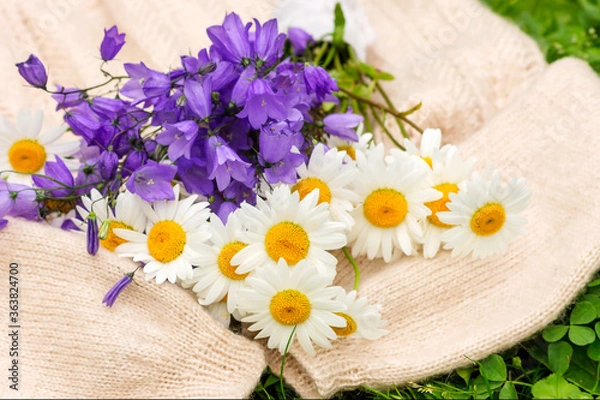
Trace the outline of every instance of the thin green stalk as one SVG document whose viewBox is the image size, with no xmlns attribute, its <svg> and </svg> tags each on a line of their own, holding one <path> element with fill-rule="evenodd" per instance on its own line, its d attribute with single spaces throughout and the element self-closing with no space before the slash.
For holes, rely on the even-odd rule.
<svg viewBox="0 0 600 400">
<path fill-rule="evenodd" d="M 417 125 L 409 119 L 401 112 L 399 112 L 387 106 L 380 104 L 369 99 L 355 94 L 348 90 L 340 87 L 339 90 L 355 100 L 362 102 L 377 108 L 386 112 L 390 114 L 395 117 L 397 117 L 408 124 L 420 133 L 422 134 L 423 130 Z"/>
<path fill-rule="evenodd" d="M 285 348 L 284 352 L 282 356 L 282 360 L 280 370 L 280 387 L 282 394 L 283 399 L 287 398 L 286 397 L 285 392 L 285 388 L 283 375 L 286 357 L 287 357 L 288 350 L 295 332 L 297 325 L 295 325 L 290 335 Z"/>
<path fill-rule="evenodd" d="M 394 106 L 391 100 L 380 84 L 379 82 L 376 82 L 375 86 L 381 95 L 388 107 L 393 108 Z M 401 119 L 397 116 L 394 116 L 395 119 L 403 136 L 408 138 L 408 136 Z"/>
<path fill-rule="evenodd" d="M 387 128 L 384 124 L 380 117 L 373 106 L 370 106 L 371 111 L 373 115 L 386 134 L 394 144 L 395 145 L 402 150 L 406 149 L 394 138 L 392 134 Z"/>
<path fill-rule="evenodd" d="M 359 284 L 360 280 L 360 271 L 358 266 L 355 260 L 350 253 L 347 247 L 345 245 L 342 249 L 342 250 L 345 256 L 353 267 L 354 269 L 355 275 L 354 286 L 354 290 L 358 291 Z"/>
</svg>

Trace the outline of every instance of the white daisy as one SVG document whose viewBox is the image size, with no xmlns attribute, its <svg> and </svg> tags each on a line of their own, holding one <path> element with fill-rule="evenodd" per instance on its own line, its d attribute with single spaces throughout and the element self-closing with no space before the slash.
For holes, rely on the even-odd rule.
<svg viewBox="0 0 600 400">
<path fill-rule="evenodd" d="M 410 139 L 404 139 L 404 145 L 406 153 L 418 159 L 423 160 L 432 169 L 434 162 L 441 162 L 450 148 L 456 146 L 449 145 L 441 146 L 442 136 L 441 130 L 428 128 L 424 130 L 424 131 L 421 137 L 419 149 Z M 390 154 L 392 154 L 403 151 L 395 148 L 390 150 Z"/>
<path fill-rule="evenodd" d="M 30 174 L 42 172 L 46 160 L 54 160 L 55 155 L 63 157 L 70 156 L 79 150 L 80 140 L 66 141 L 57 141 L 66 130 L 66 126 L 59 126 L 40 134 L 43 120 L 43 110 L 36 110 L 32 115 L 28 109 L 21 109 L 18 114 L 16 126 L 4 118 L 0 116 L 0 171 L 5 171 L 0 173 L 1 178 L 23 183 L 30 183 Z"/>
<path fill-rule="evenodd" d="M 343 223 L 348 230 L 354 225 L 354 221 L 350 214 L 354 207 L 353 203 L 358 202 L 358 197 L 349 187 L 356 178 L 358 171 L 354 163 L 350 164 L 344 162 L 345 152 L 338 152 L 335 148 L 325 151 L 324 144 L 317 144 L 312 153 L 308 165 L 303 163 L 296 170 L 299 177 L 297 183 L 292 186 L 291 190 L 299 192 L 301 199 L 314 190 L 319 189 L 318 204 L 325 202 L 329 204 L 329 209 L 332 220 Z"/>
<path fill-rule="evenodd" d="M 474 159 L 463 161 L 456 146 L 452 146 L 440 161 L 434 163 L 432 172 L 429 176 L 429 182 L 434 189 L 442 193 L 442 198 L 424 204 L 431 210 L 431 214 L 422 220 L 424 227 L 423 254 L 425 258 L 431 258 L 435 256 L 439 250 L 441 243 L 441 234 L 452 226 L 440 221 L 437 215 L 438 212 L 444 212 L 449 210 L 447 204 L 450 200 L 449 195 L 452 193 L 458 193 L 462 183 L 470 177 L 475 161 Z"/>
<path fill-rule="evenodd" d="M 331 277 L 318 273 L 317 269 L 309 263 L 301 260 L 302 268 L 290 268 L 282 258 L 276 266 L 265 267 L 257 271 L 256 275 L 248 277 L 247 281 L 251 288 L 240 290 L 241 303 L 248 314 L 242 321 L 253 323 L 247 330 L 252 331 L 260 331 L 255 338 L 259 339 L 268 337 L 268 348 L 278 348 L 282 354 L 295 326 L 292 342 L 296 337 L 304 351 L 311 355 L 315 354 L 312 342 L 323 348 L 331 348 L 330 340 L 335 340 L 336 335 L 332 327 L 340 328 L 346 326 L 346 319 L 333 313 L 347 309 L 342 303 L 333 299 L 339 291 L 340 287 L 328 287 L 331 283 Z"/>
<path fill-rule="evenodd" d="M 376 340 L 389 332 L 383 328 L 388 322 L 381 319 L 380 309 L 381 305 L 368 305 L 366 297 L 357 299 L 357 292 L 353 291 L 346 293 L 342 288 L 335 299 L 346 306 L 346 311 L 334 313 L 343 317 L 346 321 L 346 326 L 343 328 L 332 328 L 338 337 L 342 337 L 354 335 L 371 340 Z"/>
<path fill-rule="evenodd" d="M 206 308 L 209 313 L 213 318 L 221 323 L 225 328 L 229 328 L 231 320 L 231 315 L 228 310 L 226 301 L 219 301 L 219 302 L 209 305 Z"/>
<path fill-rule="evenodd" d="M 238 265 L 237 274 L 243 274 L 264 266 L 275 266 L 282 257 L 289 266 L 294 266 L 302 260 L 307 260 L 322 272 L 334 275 L 337 259 L 327 251 L 342 248 L 346 243 L 343 223 L 331 221 L 327 203 L 317 204 L 319 192 L 313 191 L 300 200 L 298 192 L 291 193 L 289 186 L 281 186 L 274 189 L 265 201 L 259 198 L 255 207 L 243 202 L 237 215 L 246 229 L 240 237 L 248 246 L 239 251 L 231 260 L 231 265 Z"/>
<path fill-rule="evenodd" d="M 522 232 L 526 219 L 518 214 L 526 208 L 531 195 L 524 178 L 513 179 L 504 186 L 498 172 L 494 172 L 490 179 L 475 173 L 473 178 L 466 182 L 464 189 L 455 194 L 451 192 L 450 197 L 451 202 L 447 204 L 449 211 L 438 213 L 438 217 L 441 222 L 455 226 L 443 233 L 441 237 L 442 241 L 447 242 L 443 249 L 452 249 L 452 255 L 464 256 L 472 252 L 474 257 L 478 258 L 505 251 L 509 242 Z"/>
<path fill-rule="evenodd" d="M 432 212 L 423 204 L 442 197 L 440 193 L 426 186 L 426 177 L 430 172 L 424 163 L 418 163 L 403 152 L 398 153 L 391 157 L 388 165 L 384 160 L 384 146 L 380 144 L 371 148 L 365 157 L 359 157 L 357 160 L 360 173 L 355 184 L 355 190 L 362 201 L 352 214 L 356 222 L 347 239 L 352 245 L 352 256 L 366 254 L 368 258 L 383 257 L 386 262 L 390 261 L 394 255 L 399 255 L 398 249 L 406 255 L 413 255 L 415 246 L 422 238 L 422 229 L 418 222 Z"/>
<path fill-rule="evenodd" d="M 82 196 L 81 200 L 84 206 L 75 206 L 82 220 L 72 219 L 84 232 L 87 224 L 86 220 L 92 209 L 97 218 L 97 223 L 104 238 L 100 240 L 100 244 L 108 250 L 113 251 L 120 245 L 127 241 L 114 233 L 114 229 L 117 228 L 127 229 L 139 232 L 143 232 L 147 223 L 147 218 L 143 211 L 142 206 L 143 200 L 138 196 L 127 191 L 120 193 L 115 200 L 114 212 L 110 204 L 108 199 L 101 194 L 98 190 L 92 189 L 89 196 Z"/>
<path fill-rule="evenodd" d="M 207 220 L 210 214 L 207 202 L 195 203 L 196 195 L 191 196 L 183 200 L 179 200 L 180 189 L 178 184 L 174 188 L 174 201 L 167 200 L 157 201 L 150 204 L 146 202 L 140 203 L 148 221 L 145 233 L 119 228 L 114 228 L 114 233 L 128 242 L 117 246 L 115 250 L 121 257 L 132 257 L 133 261 L 145 263 L 144 269 L 147 281 L 156 278 L 156 282 L 160 284 L 167 280 L 172 283 L 176 282 L 177 278 L 183 280 L 191 278 L 193 274 L 193 262 L 199 256 L 197 248 L 211 236 L 207 227 Z"/>
<path fill-rule="evenodd" d="M 354 162 L 356 159 L 356 153 L 365 154 L 374 142 L 373 141 L 373 135 L 370 133 L 363 133 L 363 124 L 361 123 L 357 128 L 357 133 L 359 138 L 359 142 L 352 142 L 346 141 L 338 137 L 331 135 L 327 141 L 327 146 L 330 148 L 336 148 L 340 151 L 345 151 L 347 155 L 345 159 L 346 162 Z"/>
<path fill-rule="evenodd" d="M 215 214 L 211 215 L 209 226 L 211 234 L 210 242 L 197 246 L 199 255 L 195 260 L 195 267 L 191 280 L 182 282 L 182 286 L 189 287 L 196 293 L 200 304 L 207 305 L 216 303 L 227 297 L 226 305 L 229 313 L 234 313 L 238 300 L 238 293 L 241 288 L 247 287 L 245 280 L 249 273 L 238 274 L 235 266 L 231 265 L 231 258 L 247 245 L 239 240 L 239 236 L 242 231 L 241 223 L 234 212 L 228 216 L 226 226 Z"/>
</svg>

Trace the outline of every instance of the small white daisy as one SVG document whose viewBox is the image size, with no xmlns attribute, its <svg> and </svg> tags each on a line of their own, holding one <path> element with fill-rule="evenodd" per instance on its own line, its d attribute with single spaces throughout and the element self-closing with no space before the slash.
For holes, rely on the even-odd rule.
<svg viewBox="0 0 600 400">
<path fill-rule="evenodd" d="M 70 156 L 79 150 L 80 140 L 66 141 L 57 141 L 66 130 L 66 126 L 59 126 L 40 134 L 43 120 L 43 110 L 37 110 L 32 114 L 28 109 L 21 109 L 18 114 L 16 126 L 4 118 L 0 116 L 0 171 L 13 171 L 17 172 L 0 172 L 0 178 L 22 183 L 30 183 L 30 174 L 41 172 L 47 160 L 54 160 L 55 155 L 63 157 Z"/>
<path fill-rule="evenodd" d="M 346 243 L 343 223 L 331 221 L 327 203 L 317 204 L 319 192 L 313 191 L 300 200 L 298 192 L 291 193 L 289 186 L 278 186 L 270 193 L 266 201 L 258 198 L 256 207 L 243 202 L 237 214 L 239 219 L 247 230 L 240 237 L 248 246 L 240 250 L 231 260 L 231 265 L 238 265 L 237 274 L 244 274 L 260 267 L 275 266 L 282 257 L 289 266 L 294 266 L 303 260 L 307 260 L 321 272 L 334 275 L 338 259 L 327 251 L 342 248 Z"/>
<path fill-rule="evenodd" d="M 143 211 L 142 206 L 143 200 L 138 196 L 126 191 L 119 194 L 115 201 L 114 212 L 107 198 L 102 195 L 97 189 L 92 189 L 89 196 L 82 196 L 81 200 L 84 206 L 75 206 L 82 220 L 72 219 L 85 233 L 87 223 L 86 220 L 91 210 L 95 213 L 100 231 L 105 230 L 103 237 L 105 238 L 100 240 L 100 245 L 109 250 L 113 251 L 120 245 L 127 241 L 114 233 L 114 229 L 119 228 L 132 230 L 138 232 L 143 232 L 147 223 L 147 218 Z"/>
<path fill-rule="evenodd" d="M 156 278 L 158 285 L 167 280 L 174 284 L 178 278 L 182 280 L 191 278 L 193 274 L 193 262 L 199 256 L 197 248 L 211 236 L 206 225 L 210 213 L 207 202 L 193 203 L 197 199 L 195 195 L 179 201 L 180 188 L 177 184 L 174 188 L 174 201 L 167 200 L 157 201 L 150 204 L 146 202 L 140 203 L 148 221 L 145 233 L 137 232 L 129 229 L 115 228 L 113 233 L 127 241 L 114 250 L 122 257 L 132 257 L 133 261 L 145 263 L 144 270 L 147 281 Z"/>
<path fill-rule="evenodd" d="M 360 173 L 355 184 L 355 190 L 362 201 L 353 213 L 356 223 L 349 235 L 348 240 L 352 245 L 353 256 L 366 254 L 368 258 L 382 257 L 388 263 L 394 255 L 399 255 L 398 249 L 406 255 L 413 255 L 416 244 L 422 240 L 422 229 L 418 221 L 432 212 L 423 203 L 436 200 L 442 196 L 439 192 L 426 186 L 426 178 L 430 172 L 424 163 L 418 163 L 403 152 L 391 156 L 389 165 L 384 160 L 384 146 L 380 144 L 371 148 L 366 156 L 357 158 Z"/>
<path fill-rule="evenodd" d="M 317 144 L 312 153 L 308 165 L 303 163 L 296 169 L 299 179 L 290 190 L 299 192 L 301 199 L 314 190 L 319 188 L 319 195 L 318 204 L 325 202 L 329 204 L 329 209 L 332 220 L 343 223 L 348 230 L 354 225 L 354 219 L 349 215 L 354 207 L 353 203 L 358 202 L 358 197 L 349 187 L 356 178 L 358 171 L 354 163 L 344 163 L 345 153 L 334 148 L 326 151 L 324 144 Z"/>
<path fill-rule="evenodd" d="M 475 161 L 474 159 L 463 161 L 457 148 L 452 145 L 448 150 L 440 162 L 434 162 L 432 172 L 429 176 L 430 185 L 436 190 L 442 193 L 442 198 L 424 204 L 431 210 L 431 214 L 422 220 L 424 227 L 423 254 L 425 258 L 433 258 L 437 253 L 442 243 L 440 235 L 452 226 L 440 221 L 437 215 L 438 212 L 444 212 L 449 210 L 447 205 L 450 200 L 449 195 L 452 193 L 458 193 L 462 183 L 470 177 Z"/>
<path fill-rule="evenodd" d="M 333 298 L 339 293 L 340 287 L 331 287 L 331 277 L 318 273 L 317 269 L 309 263 L 302 261 L 298 264 L 303 264 L 301 268 L 289 268 L 282 258 L 277 265 L 259 269 L 255 275 L 246 278 L 251 288 L 240 290 L 241 304 L 248 314 L 242 321 L 253 323 L 247 330 L 252 331 L 260 331 L 255 338 L 259 339 L 268 337 L 268 348 L 277 348 L 283 353 L 292 332 L 296 326 L 291 342 L 296 338 L 305 352 L 311 355 L 315 354 L 312 342 L 323 348 L 331 348 L 330 340 L 335 340 L 336 335 L 332 327 L 343 328 L 346 324 L 346 319 L 334 313 L 347 309 L 342 303 Z"/>
<path fill-rule="evenodd" d="M 442 234 L 441 238 L 446 244 L 443 249 L 452 249 L 452 255 L 464 256 L 472 252 L 475 258 L 483 257 L 505 251 L 509 242 L 522 232 L 527 219 L 519 214 L 527 207 L 532 192 L 525 186 L 526 182 L 524 178 L 510 180 L 504 187 L 499 173 L 494 171 L 490 179 L 475 173 L 473 178 L 466 182 L 464 189 L 455 194 L 451 192 L 450 197 L 451 202 L 447 204 L 449 211 L 437 213 L 438 217 L 441 222 L 454 226 Z"/>
<path fill-rule="evenodd" d="M 249 273 L 240 274 L 236 272 L 237 267 L 231 264 L 231 258 L 247 245 L 239 240 L 239 236 L 243 229 L 241 223 L 234 212 L 229 215 L 225 226 L 217 215 L 211 215 L 209 225 L 211 236 L 209 243 L 200 245 L 197 250 L 199 255 L 195 260 L 196 269 L 194 269 L 192 278 L 188 281 L 182 282 L 182 286 L 189 287 L 196 293 L 200 304 L 207 305 L 216 303 L 227 297 L 226 305 L 229 313 L 233 313 L 237 307 L 239 289 L 247 287 L 245 280 Z"/>
<path fill-rule="evenodd" d="M 423 134 L 422 134 L 419 148 L 409 139 L 404 139 L 404 145 L 406 153 L 424 161 L 430 168 L 433 168 L 433 164 L 442 160 L 445 156 L 447 151 L 450 149 L 451 145 L 441 146 L 442 136 L 441 130 L 428 128 L 424 130 Z M 390 155 L 403 150 L 395 149 L 395 148 L 390 150 Z"/>
<path fill-rule="evenodd" d="M 343 317 L 346 321 L 346 326 L 343 328 L 332 328 L 339 338 L 354 335 L 371 340 L 376 340 L 389 332 L 383 328 L 388 322 L 381 319 L 380 309 L 381 305 L 368 305 L 366 297 L 357 299 L 357 292 L 353 291 L 346 293 L 342 288 L 335 299 L 346 306 L 346 311 L 334 313 Z"/>
</svg>

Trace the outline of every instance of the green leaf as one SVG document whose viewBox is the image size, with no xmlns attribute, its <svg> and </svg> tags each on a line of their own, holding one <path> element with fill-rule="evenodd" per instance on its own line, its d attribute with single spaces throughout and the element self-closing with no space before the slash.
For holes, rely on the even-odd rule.
<svg viewBox="0 0 600 400">
<path fill-rule="evenodd" d="M 595 327 L 595 329 L 594 327 L 596 333 L 599 338 L 600 338 L 600 321 L 598 321 L 597 323 L 596 321 Z"/>
<path fill-rule="evenodd" d="M 506 366 L 504 361 L 502 357 L 496 354 L 492 354 L 481 362 L 480 367 L 480 372 L 483 377 L 490 381 L 505 381 L 507 376 Z"/>
<path fill-rule="evenodd" d="M 543 339 L 549 342 L 555 342 L 563 338 L 567 332 L 570 327 L 563 325 L 555 325 L 547 327 L 543 330 L 542 335 Z"/>
<path fill-rule="evenodd" d="M 571 361 L 569 369 L 564 375 L 565 379 L 593 394 L 600 394 L 600 383 L 597 374 L 598 363 L 590 359 L 587 354 L 586 348 L 580 347 L 574 347 Z"/>
<path fill-rule="evenodd" d="M 599 295 L 591 294 L 586 294 L 581 297 L 580 296 L 580 301 L 587 301 L 593 304 L 595 309 L 596 309 L 596 319 L 600 318 L 600 297 L 597 296 Z"/>
<path fill-rule="evenodd" d="M 263 385 L 264 388 L 266 388 L 274 384 L 279 382 L 279 378 L 278 377 L 274 375 L 270 375 L 266 380 L 264 384 Z"/>
<path fill-rule="evenodd" d="M 597 313 L 596 309 L 592 303 L 588 301 L 583 301 L 575 304 L 575 306 L 571 312 L 570 317 L 570 324 L 578 324 L 582 325 L 591 322 L 596 319 Z"/>
<path fill-rule="evenodd" d="M 499 394 L 499 399 L 518 399 L 518 396 L 514 385 L 511 381 L 507 381 L 503 386 Z"/>
<path fill-rule="evenodd" d="M 574 325 L 570 327 L 568 336 L 570 341 L 575 344 L 580 346 L 584 346 L 594 342 L 595 338 L 596 338 L 596 334 L 593 329 L 583 326 L 578 326 Z"/>
<path fill-rule="evenodd" d="M 344 38 L 345 18 L 340 3 L 336 3 L 334 14 L 335 15 L 334 24 L 334 28 L 332 42 L 334 46 L 338 47 L 342 47 L 344 44 Z"/>
<path fill-rule="evenodd" d="M 568 370 L 573 352 L 573 348 L 566 341 L 560 341 L 555 343 L 551 343 L 548 347 L 548 356 L 549 366 L 552 371 L 558 375 L 562 375 Z"/>
<path fill-rule="evenodd" d="M 466 385 L 468 385 L 473 371 L 473 367 L 474 366 L 470 365 L 465 367 L 456 369 L 456 372 L 464 381 Z"/>
<path fill-rule="evenodd" d="M 600 341 L 595 340 L 587 349 L 587 356 L 591 359 L 595 361 L 600 361 Z"/>
<path fill-rule="evenodd" d="M 534 399 L 575 399 L 581 397 L 581 392 L 578 387 L 568 382 L 563 378 L 555 374 L 551 374 L 550 376 L 535 383 L 532 387 L 532 394 Z"/>
<path fill-rule="evenodd" d="M 371 79 L 376 80 L 384 80 L 388 81 L 390 80 L 394 80 L 394 76 L 391 74 L 380 70 L 371 65 L 361 62 L 359 64 L 359 70 L 361 71 Z"/>
<path fill-rule="evenodd" d="M 586 286 L 591 287 L 600 286 L 600 279 L 597 279 L 592 281 Z"/>
</svg>

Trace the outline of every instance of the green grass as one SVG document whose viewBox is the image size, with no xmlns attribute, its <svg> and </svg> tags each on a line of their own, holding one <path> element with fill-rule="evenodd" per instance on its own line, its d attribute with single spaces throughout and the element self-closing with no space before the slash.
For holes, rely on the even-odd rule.
<svg viewBox="0 0 600 400">
<path fill-rule="evenodd" d="M 458 370 L 444 376 L 433 377 L 423 382 L 416 383 L 382 392 L 367 388 L 339 393 L 333 398 L 338 400 L 363 399 L 436 399 L 561 398 L 591 398 L 600 396 L 600 279 L 589 284 L 586 292 L 565 312 L 564 316 L 537 336 L 499 355 L 493 355 L 480 362 L 474 362 L 471 367 Z M 498 13 L 512 20 L 536 41 L 549 62 L 568 56 L 575 56 L 585 60 L 600 74 L 600 40 L 597 33 L 600 29 L 600 0 L 482 0 Z M 252 396 L 254 400 L 283 399 L 278 378 L 267 369 Z M 291 388 L 286 387 L 286 398 L 299 398 Z"/>
</svg>

